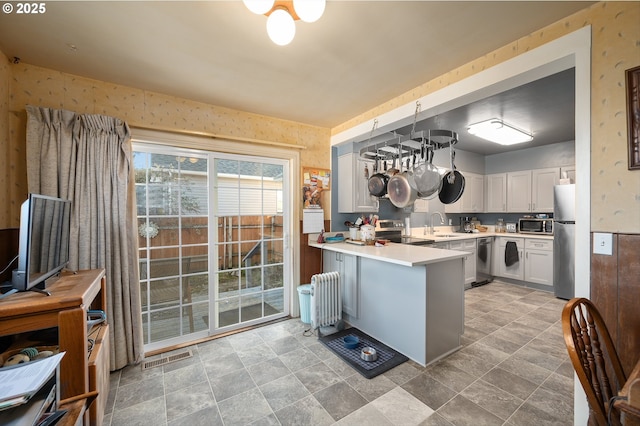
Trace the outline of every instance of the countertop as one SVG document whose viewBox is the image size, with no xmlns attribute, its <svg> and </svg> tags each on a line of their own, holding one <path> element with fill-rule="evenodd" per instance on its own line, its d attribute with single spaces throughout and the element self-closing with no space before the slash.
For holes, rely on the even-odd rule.
<svg viewBox="0 0 640 426">
<path fill-rule="evenodd" d="M 504 233 L 488 232 L 466 233 L 443 231 L 438 231 L 433 234 L 424 234 L 422 228 L 413 228 L 411 236 L 417 238 L 431 239 L 437 242 L 441 242 L 463 240 L 480 238 L 485 237 L 496 237 L 519 238 L 529 238 L 549 240 L 553 240 L 553 235 L 532 234 L 524 233 Z M 442 236 L 447 234 L 447 237 Z"/>
<path fill-rule="evenodd" d="M 359 246 L 343 242 L 316 244 L 317 234 L 309 234 L 309 246 L 368 258 L 410 267 L 429 264 L 464 257 L 470 253 L 462 251 L 440 249 L 427 246 L 420 246 L 390 243 L 380 247 L 372 246 Z M 485 237 L 496 237 L 519 238 L 553 240 L 553 235 L 548 235 L 513 233 L 497 233 L 492 231 L 473 233 L 462 233 L 453 231 L 448 227 L 438 227 L 434 234 L 424 234 L 424 228 L 412 228 L 411 237 L 433 240 L 437 243 L 442 242 L 467 240 Z M 336 232 L 325 233 L 325 236 L 335 235 Z M 341 232 L 346 236 L 349 232 Z"/>
<path fill-rule="evenodd" d="M 390 263 L 411 267 L 430 264 L 455 259 L 462 258 L 469 254 L 468 252 L 441 249 L 424 246 L 415 246 L 396 243 L 389 243 L 380 247 L 369 245 L 359 246 L 343 242 L 335 243 L 320 243 L 310 242 L 309 246 L 347 254 L 352 254 L 358 256 Z"/>
</svg>

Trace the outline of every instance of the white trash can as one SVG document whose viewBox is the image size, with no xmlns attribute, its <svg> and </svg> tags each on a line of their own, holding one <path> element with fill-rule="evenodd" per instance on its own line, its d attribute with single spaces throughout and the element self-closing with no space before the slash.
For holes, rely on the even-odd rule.
<svg viewBox="0 0 640 426">
<path fill-rule="evenodd" d="M 311 300 L 311 284 L 305 284 L 298 286 L 298 290 L 300 307 L 300 318 L 303 323 L 307 324 L 311 324 L 311 306 L 310 308 Z"/>
</svg>

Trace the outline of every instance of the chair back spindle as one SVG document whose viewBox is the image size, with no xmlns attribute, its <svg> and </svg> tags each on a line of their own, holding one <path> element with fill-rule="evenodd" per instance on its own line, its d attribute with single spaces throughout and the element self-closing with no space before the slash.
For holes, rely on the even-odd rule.
<svg viewBox="0 0 640 426">
<path fill-rule="evenodd" d="M 567 302 L 562 313 L 562 323 L 565 342 L 574 369 L 585 391 L 592 413 L 592 418 L 598 425 L 607 425 L 609 405 L 609 400 L 615 396 L 626 380 L 620 361 L 605 323 L 597 309 L 592 302 L 584 298 L 574 298 Z M 618 413 L 612 413 L 612 424 L 619 424 L 619 418 Z"/>
</svg>

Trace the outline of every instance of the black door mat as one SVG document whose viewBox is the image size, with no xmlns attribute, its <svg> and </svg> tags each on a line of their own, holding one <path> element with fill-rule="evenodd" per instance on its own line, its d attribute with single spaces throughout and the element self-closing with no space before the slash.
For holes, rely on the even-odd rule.
<svg viewBox="0 0 640 426">
<path fill-rule="evenodd" d="M 355 328 L 349 328 L 333 334 L 319 338 L 321 342 L 366 378 L 370 379 L 395 367 L 407 361 L 407 357 Z M 376 361 L 367 362 L 360 358 L 361 349 L 368 346 L 372 347 L 376 350 L 378 357 Z M 344 347 L 343 338 L 349 335 L 355 336 L 359 338 L 359 343 L 357 347 L 353 349 L 348 349 Z"/>
</svg>

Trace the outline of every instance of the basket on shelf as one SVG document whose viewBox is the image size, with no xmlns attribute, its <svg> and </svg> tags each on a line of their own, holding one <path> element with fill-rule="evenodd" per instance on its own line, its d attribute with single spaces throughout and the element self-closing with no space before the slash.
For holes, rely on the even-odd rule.
<svg viewBox="0 0 640 426">
<path fill-rule="evenodd" d="M 35 348 L 39 354 L 40 353 L 46 351 L 51 351 L 54 355 L 59 353 L 59 346 L 57 345 L 44 346 L 34 345 L 21 345 L 21 347 L 8 350 L 1 354 L 0 355 L 0 367 L 1 369 L 6 360 L 15 355 L 20 353 L 23 350 L 27 348 Z"/>
</svg>

